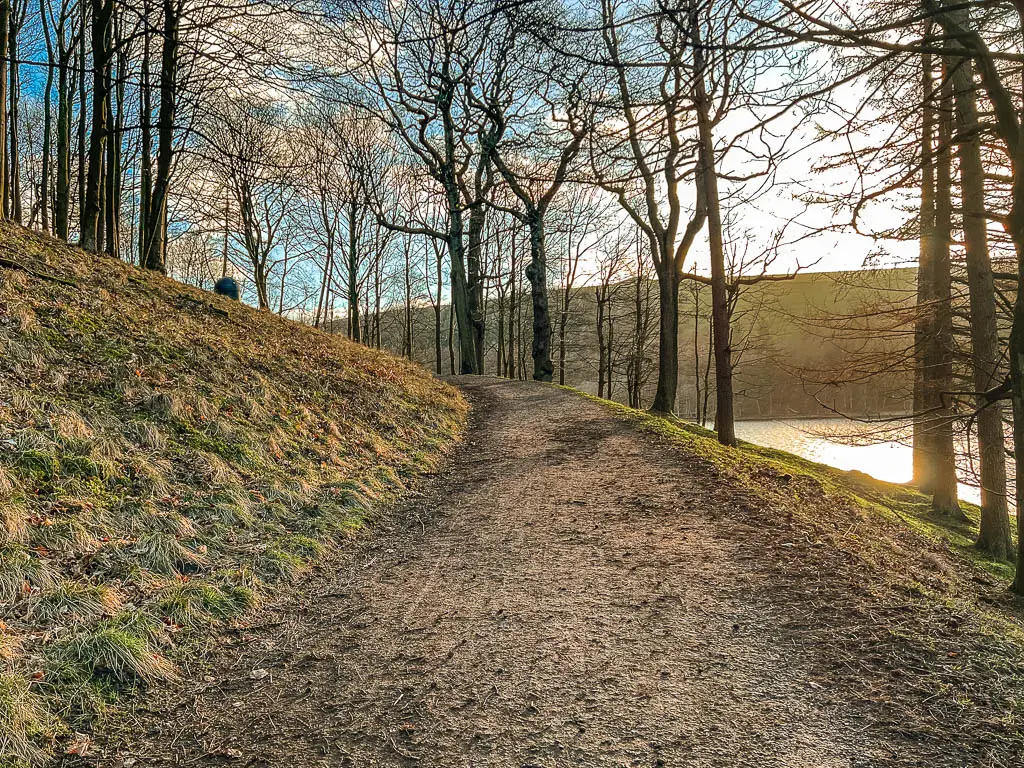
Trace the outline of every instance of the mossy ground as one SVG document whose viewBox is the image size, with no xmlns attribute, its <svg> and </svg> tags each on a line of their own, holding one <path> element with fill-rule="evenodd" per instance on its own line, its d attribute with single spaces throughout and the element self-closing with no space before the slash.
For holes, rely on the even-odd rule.
<svg viewBox="0 0 1024 768">
<path fill-rule="evenodd" d="M 412 364 L 111 260 L 84 253 L 9 225 L 0 225 L 0 255 L 28 269 L 0 267 L 0 656 L 0 766 L 36 761 L 55 749 L 74 749 L 98 718 L 136 689 L 172 677 L 204 631 L 246 613 L 276 588 L 361 529 L 377 504 L 397 494 L 412 477 L 435 466 L 465 423 L 467 405 L 457 392 Z"/>
</svg>

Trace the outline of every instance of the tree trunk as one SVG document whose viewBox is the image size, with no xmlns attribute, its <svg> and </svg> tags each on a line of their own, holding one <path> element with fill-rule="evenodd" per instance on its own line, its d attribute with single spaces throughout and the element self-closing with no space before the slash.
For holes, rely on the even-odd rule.
<svg viewBox="0 0 1024 768">
<path fill-rule="evenodd" d="M 0 56 L 0 194 L 3 218 L 10 218 L 9 180 L 8 172 L 10 161 L 7 153 L 8 139 L 7 86 L 9 73 L 7 55 Z M 11 11 L 11 0 L 0 0 L 0 52 L 7 52 L 10 33 Z"/>
<path fill-rule="evenodd" d="M 701 121 L 702 127 L 701 156 L 702 174 L 705 189 L 711 263 L 712 299 L 712 317 L 715 365 L 716 416 L 715 421 L 718 440 L 722 445 L 736 446 L 734 415 L 731 346 L 731 322 L 728 290 L 726 282 L 724 243 L 717 180 L 710 127 L 706 115 Z"/>
<path fill-rule="evenodd" d="M 164 27 L 160 82 L 160 104 L 157 123 L 157 138 L 158 142 L 156 172 L 146 228 L 148 241 L 144 251 L 143 266 L 148 269 L 166 272 L 166 215 L 173 156 L 174 127 L 177 103 L 177 78 L 179 47 L 179 9 L 173 0 L 164 0 Z"/>
<path fill-rule="evenodd" d="M 69 240 L 70 198 L 70 167 L 72 112 L 72 86 L 69 63 L 62 49 L 58 72 L 58 100 L 55 192 L 53 217 L 54 221 L 54 230 L 57 237 L 65 241 Z"/>
<path fill-rule="evenodd" d="M 1024 479 L 1024 291 L 1017 290 L 1014 303 L 1013 320 L 1009 342 L 1009 353 L 1015 477 Z M 1017 285 L 1024 285 L 1024 172 L 1024 148 L 1019 148 L 1012 162 L 1016 171 L 1012 187 L 1012 202 L 1008 221 L 1010 234 L 1013 239 L 1017 257 Z M 1011 589 L 1018 595 L 1024 595 L 1024 570 L 1021 566 L 1024 561 L 1024 482 L 1017 481 L 1015 485 L 1016 491 L 1015 498 L 1017 514 L 1017 544 L 1016 561 L 1018 565 Z"/>
<path fill-rule="evenodd" d="M 960 164 L 964 237 L 970 306 L 971 356 L 974 390 L 981 393 L 997 386 L 1001 378 L 999 374 L 1000 344 L 998 335 L 995 289 L 987 237 L 985 206 L 984 173 L 981 157 L 981 143 L 972 64 L 969 59 L 955 59 L 950 62 L 955 99 L 956 129 Z M 982 394 L 977 399 L 978 412 L 976 421 L 981 483 L 981 518 L 977 547 L 997 558 L 1006 559 L 1012 551 L 1007 502 L 1007 488 L 1002 408 L 998 402 L 988 403 Z"/>
<path fill-rule="evenodd" d="M 476 205 L 470 210 L 467 229 L 468 246 L 466 252 L 467 274 L 467 296 L 469 304 L 469 316 L 472 324 L 473 344 L 476 361 L 475 368 L 477 373 L 483 374 L 485 335 L 483 284 L 480 267 L 484 226 L 486 222 L 486 209 L 482 202 L 478 200 Z"/>
<path fill-rule="evenodd" d="M 42 228 L 45 233 L 50 233 L 50 214 L 51 162 L 52 149 L 51 145 L 52 129 L 52 95 L 54 79 L 54 49 L 48 17 L 45 0 L 40 0 L 39 8 L 41 25 L 43 29 L 46 47 L 47 60 L 46 69 L 46 79 L 44 89 L 44 110 L 40 189 L 39 202 Z"/>
<path fill-rule="evenodd" d="M 87 147 L 88 101 L 86 55 L 87 47 L 86 33 L 88 28 L 87 21 L 87 3 L 83 0 L 78 3 L 79 7 L 79 20 L 78 70 L 77 77 L 78 103 L 77 146 L 77 184 L 78 188 L 77 209 L 79 228 L 79 240 L 81 241 L 82 222 L 84 218 L 84 204 L 86 196 L 87 156 Z"/>
<path fill-rule="evenodd" d="M 453 180 L 446 185 L 449 219 L 449 229 L 447 243 L 450 260 L 450 273 L 452 300 L 458 336 L 459 358 L 459 374 L 473 374 L 477 372 L 475 339 L 470 310 L 469 288 L 467 280 L 463 238 L 463 223 L 460 205 L 461 199 L 458 187 Z"/>
<path fill-rule="evenodd" d="M 440 250 L 436 250 L 437 261 L 436 284 L 436 303 L 434 304 L 435 324 L 435 351 L 436 373 L 441 376 L 443 370 L 442 363 L 442 295 L 443 285 L 442 281 L 443 269 L 441 254 Z"/>
<path fill-rule="evenodd" d="M 565 384 L 566 344 L 566 331 L 569 312 L 570 294 L 568 284 L 563 290 L 563 298 L 562 305 L 559 317 L 559 329 L 558 333 L 559 341 L 558 359 L 559 381 L 560 386 Z"/>
<path fill-rule="evenodd" d="M 142 59 L 140 64 L 139 107 L 140 156 L 138 249 L 140 266 L 145 266 L 149 236 L 148 227 L 151 213 L 152 195 L 152 94 L 150 78 L 151 42 L 149 31 L 150 4 L 147 0 L 143 5 L 143 15 L 145 22 L 142 35 L 143 45 Z M 225 247 L 227 243 L 227 234 L 225 230 Z"/>
<path fill-rule="evenodd" d="M 950 147 L 953 135 L 953 96 L 951 84 L 947 77 L 942 88 L 942 116 L 939 122 L 939 145 L 944 148 L 937 159 L 936 192 L 936 216 L 933 242 L 935 249 L 931 258 L 932 274 L 930 282 L 933 292 L 932 328 L 926 343 L 926 369 L 931 372 L 925 390 L 926 403 L 933 416 L 928 425 L 935 471 L 932 492 L 932 510 L 938 514 L 965 519 L 957 500 L 957 481 L 952 416 L 944 394 L 952 390 L 953 339 L 950 282 L 950 246 L 952 239 L 952 155 Z"/>
<path fill-rule="evenodd" d="M 404 321 L 404 353 L 409 360 L 414 359 L 413 350 L 413 333 L 412 288 L 411 255 L 411 244 L 407 239 L 404 244 L 404 279 L 405 297 L 404 308 L 405 312 Z"/>
<path fill-rule="evenodd" d="M 605 387 L 605 345 L 604 330 L 605 320 L 604 315 L 605 305 L 604 298 L 602 294 L 602 285 L 595 288 L 596 309 L 597 313 L 596 322 L 596 333 L 599 349 L 598 376 L 598 397 L 603 399 Z"/>
<path fill-rule="evenodd" d="M 92 110 L 92 123 L 89 145 L 88 168 L 86 180 L 86 194 L 83 206 L 81 229 L 81 246 L 86 250 L 97 252 L 103 246 L 103 233 L 101 229 L 101 213 L 103 209 L 103 169 L 105 149 L 109 127 L 107 122 L 109 97 L 107 71 L 111 55 L 111 24 L 113 0 L 92 0 L 93 99 Z"/>
<path fill-rule="evenodd" d="M 921 194 L 919 221 L 919 260 L 917 274 L 916 313 L 914 336 L 914 352 L 915 366 L 913 402 L 914 417 L 912 439 L 913 482 L 925 493 L 931 494 L 934 482 L 935 468 L 928 424 L 931 417 L 927 412 L 926 393 L 928 380 L 934 372 L 927 367 L 924 352 L 933 325 L 932 304 L 934 297 L 932 257 L 934 253 L 935 201 L 934 134 L 935 112 L 932 102 L 934 86 L 932 76 L 932 56 L 924 52 L 922 62 Z M 931 39 L 929 29 L 925 39 Z"/>
<path fill-rule="evenodd" d="M 255 268 L 254 273 L 254 280 L 257 293 L 258 309 L 262 311 L 270 311 L 270 302 L 268 286 L 268 273 L 266 269 L 266 260 L 263 258 L 254 258 L 254 264 Z"/>
<path fill-rule="evenodd" d="M 509 301 L 507 329 L 508 338 L 506 344 L 506 376 L 510 379 L 515 379 L 517 374 L 517 352 L 515 346 L 515 336 L 518 316 L 517 299 L 517 287 L 518 283 L 516 241 L 516 231 L 514 227 L 511 233 L 509 293 Z"/>
<path fill-rule="evenodd" d="M 614 400 L 613 379 L 614 329 L 614 315 L 612 311 L 612 300 L 610 295 L 607 304 L 607 325 L 608 331 L 606 363 L 607 363 L 606 386 L 606 397 L 610 400 Z"/>
<path fill-rule="evenodd" d="M 449 355 L 450 371 L 451 375 L 455 375 L 456 371 L 456 367 L 454 343 L 454 336 L 455 316 L 454 307 L 449 304 L 448 332 L 447 343 Z"/>
<path fill-rule="evenodd" d="M 348 324 L 349 338 L 358 343 L 361 339 L 360 330 L 360 317 L 358 287 L 358 258 L 357 249 L 358 245 L 357 218 L 357 203 L 353 200 L 349 205 L 347 271 L 348 315 Z"/>
<path fill-rule="evenodd" d="M 8 91 L 10 106 L 9 116 L 10 166 L 9 178 L 11 206 L 11 216 L 16 223 L 21 224 L 23 220 L 20 167 L 20 148 L 19 115 L 20 93 L 19 34 L 24 18 L 25 9 L 23 4 L 15 3 L 9 30 L 8 48 L 10 65 L 9 75 L 10 79 Z"/>
<path fill-rule="evenodd" d="M 112 98 L 108 99 L 108 125 L 112 125 L 113 129 L 107 144 L 107 160 L 106 204 L 106 252 L 113 257 L 121 257 L 120 237 L 122 178 L 122 156 L 121 147 L 124 115 L 123 108 L 125 86 L 123 75 L 127 70 L 127 55 L 120 37 L 120 21 L 115 12 L 112 24 L 117 56 L 117 72 L 123 76 L 117 77 L 115 86 L 113 61 L 107 70 L 108 93 L 117 95 L 117 109 L 115 114 Z"/>
<path fill-rule="evenodd" d="M 670 264 L 662 264 L 657 272 L 659 291 L 659 330 L 658 375 L 656 394 L 650 410 L 656 413 L 669 414 L 675 412 L 678 378 L 678 296 L 680 281 Z"/>
<path fill-rule="evenodd" d="M 525 271 L 531 286 L 531 292 L 533 315 L 533 332 L 532 355 L 534 365 L 533 379 L 537 381 L 552 382 L 553 367 L 550 354 L 551 325 L 548 304 L 544 222 L 543 212 L 533 211 L 529 220 L 531 260 Z"/>
</svg>

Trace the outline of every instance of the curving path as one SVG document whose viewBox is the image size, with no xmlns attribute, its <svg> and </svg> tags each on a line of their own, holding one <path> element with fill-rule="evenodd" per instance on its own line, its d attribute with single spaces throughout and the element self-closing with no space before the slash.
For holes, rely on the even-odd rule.
<svg viewBox="0 0 1024 768">
<path fill-rule="evenodd" d="M 107 766 L 408 766 L 690 766 L 820 768 L 888 764 L 902 753 L 873 727 L 867 704 L 846 704 L 816 681 L 814 650 L 797 646 L 780 631 L 780 611 L 760 566 L 761 530 L 736 513 L 748 506 L 743 494 L 722 487 L 707 468 L 623 423 L 597 405 L 554 387 L 475 378 L 461 383 L 475 404 L 474 424 L 466 443 L 448 468 L 332 574 L 308 585 L 262 624 L 231 642 L 178 698 L 142 716 L 142 735 Z"/>
</svg>

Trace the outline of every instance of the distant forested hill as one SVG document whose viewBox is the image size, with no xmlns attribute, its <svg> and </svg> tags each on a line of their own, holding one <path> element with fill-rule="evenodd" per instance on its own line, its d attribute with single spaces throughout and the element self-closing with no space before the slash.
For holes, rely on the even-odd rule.
<svg viewBox="0 0 1024 768">
<path fill-rule="evenodd" d="M 737 415 L 743 418 L 829 415 L 826 407 L 852 414 L 909 412 L 912 381 L 909 353 L 916 272 L 914 268 L 839 272 L 802 273 L 789 280 L 770 280 L 745 287 L 737 297 L 734 315 L 733 343 L 736 353 Z M 654 392 L 657 336 L 657 292 L 655 282 L 631 280 L 608 285 L 603 328 L 604 356 L 599 353 L 597 286 L 574 288 L 563 319 L 564 292 L 554 291 L 551 297 L 554 318 L 553 353 L 558 381 L 560 349 L 564 349 L 564 383 L 594 393 L 610 394 L 599 373 L 602 357 L 612 400 L 647 406 Z M 681 376 L 677 412 L 690 418 L 714 406 L 713 363 L 710 359 L 710 288 L 688 280 L 681 290 L 680 366 Z M 507 287 L 503 297 L 492 293 L 486 304 L 487 348 L 484 371 L 519 378 L 530 377 L 531 318 L 528 294 L 511 297 Z M 449 374 L 457 354 L 450 342 L 450 311 L 446 304 L 440 308 L 413 306 L 408 314 L 412 331 L 411 357 L 428 367 Z M 364 336 L 399 354 L 409 355 L 406 309 L 397 308 L 367 319 Z M 440 322 L 440 368 L 437 361 L 436 334 Z"/>
</svg>

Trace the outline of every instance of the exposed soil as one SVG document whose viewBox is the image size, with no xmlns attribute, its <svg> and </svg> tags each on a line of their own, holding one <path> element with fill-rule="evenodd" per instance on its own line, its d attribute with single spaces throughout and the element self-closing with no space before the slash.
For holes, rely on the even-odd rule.
<svg viewBox="0 0 1024 768">
<path fill-rule="evenodd" d="M 888 719 L 895 710 L 881 702 L 896 694 L 847 693 L 843 682 L 858 660 L 839 670 L 826 641 L 802 629 L 835 619 L 806 597 L 807 581 L 777 576 L 791 542 L 768 524 L 748 495 L 723 483 L 706 464 L 636 430 L 595 403 L 551 387 L 473 378 L 462 385 L 474 403 L 473 426 L 450 465 L 336 566 L 220 647 L 189 683 L 141 711 L 138 736 L 116 756 L 98 759 L 98 765 L 170 766 L 534 766 L 775 766 L 816 768 L 888 765 L 1011 765 L 1013 744 L 988 743 L 985 759 L 955 736 L 910 734 Z M 844 579 L 826 602 L 841 612 Z"/>
</svg>

